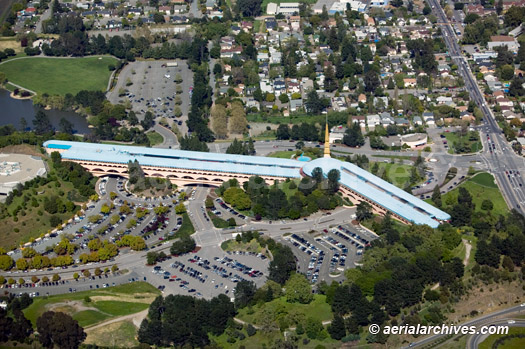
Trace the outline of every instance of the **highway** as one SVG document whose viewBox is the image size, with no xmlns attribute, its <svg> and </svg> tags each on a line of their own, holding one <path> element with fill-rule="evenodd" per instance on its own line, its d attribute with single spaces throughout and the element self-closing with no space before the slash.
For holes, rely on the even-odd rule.
<svg viewBox="0 0 525 349">
<path fill-rule="evenodd" d="M 501 318 L 508 318 L 512 314 L 525 313 L 525 302 L 523 304 L 504 309 L 499 311 L 481 316 L 457 325 L 455 326 L 477 326 L 478 328 L 489 325 L 507 324 L 507 321 L 502 322 Z M 439 338 L 446 335 L 444 334 L 437 334 L 439 335 L 434 335 L 415 342 L 411 343 L 410 348 L 423 346 L 430 343 L 435 341 Z M 477 338 L 478 337 L 477 341 L 474 341 L 475 346 L 471 346 L 472 339 L 468 341 L 467 348 L 477 348 L 477 344 L 481 342 L 479 337 L 482 335 L 474 335 L 473 338 Z M 520 321 L 519 323 L 517 320 L 515 326 L 522 322 Z"/>
<path fill-rule="evenodd" d="M 522 213 L 525 213 L 525 195 L 522 175 L 518 172 L 521 168 L 525 172 L 525 159 L 516 155 L 506 140 L 476 81 L 471 71 L 466 58 L 462 55 L 462 50 L 454 31 L 443 10 L 437 0 L 428 0 L 435 14 L 437 15 L 439 24 L 443 34 L 443 38 L 449 50 L 450 57 L 457 63 L 458 71 L 461 75 L 472 100 L 478 105 L 484 116 L 484 132 L 481 136 L 484 146 L 484 150 L 480 156 L 495 177 L 499 187 L 508 205 L 511 209 L 515 209 Z M 489 143 L 494 146 L 489 148 Z"/>
</svg>

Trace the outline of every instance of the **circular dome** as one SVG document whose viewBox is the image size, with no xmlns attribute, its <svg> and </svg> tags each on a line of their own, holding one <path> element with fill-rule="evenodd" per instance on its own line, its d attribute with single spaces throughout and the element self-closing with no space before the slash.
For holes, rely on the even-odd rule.
<svg viewBox="0 0 525 349">
<path fill-rule="evenodd" d="M 342 166 L 342 162 L 340 160 L 329 158 L 319 158 L 306 163 L 302 168 L 302 172 L 306 175 L 311 176 L 312 171 L 317 167 L 320 167 L 325 175 L 331 170 L 334 169 L 340 170 Z"/>
</svg>

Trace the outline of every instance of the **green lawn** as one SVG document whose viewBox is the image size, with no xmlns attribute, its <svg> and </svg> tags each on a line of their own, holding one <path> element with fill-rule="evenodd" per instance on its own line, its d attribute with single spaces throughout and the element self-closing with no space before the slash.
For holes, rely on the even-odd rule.
<svg viewBox="0 0 525 349">
<path fill-rule="evenodd" d="M 175 235 L 178 239 L 184 236 L 189 236 L 195 233 L 195 229 L 187 213 L 183 213 L 183 219 L 181 227 L 179 229 Z"/>
<path fill-rule="evenodd" d="M 461 136 L 456 132 L 446 132 L 444 134 L 448 143 L 449 148 L 447 152 L 451 154 L 460 153 L 472 153 L 477 152 L 482 150 L 482 146 L 481 142 L 478 136 L 478 140 L 472 141 L 469 139 L 469 135 Z M 455 149 L 454 144 L 459 142 L 464 141 L 466 145 L 471 150 L 467 151 L 463 151 L 459 152 Z"/>
<path fill-rule="evenodd" d="M 229 223 L 225 220 L 219 217 L 209 210 L 207 212 L 213 224 L 216 228 L 225 228 L 229 227 Z"/>
<path fill-rule="evenodd" d="M 487 173 L 480 173 L 473 178 L 468 180 L 460 185 L 459 187 L 463 187 L 467 189 L 472 196 L 473 202 L 475 204 L 476 210 L 481 211 L 481 203 L 486 199 L 490 199 L 494 206 L 491 212 L 494 216 L 499 214 L 506 215 L 509 211 L 509 210 L 505 201 L 497 186 L 489 184 L 494 181 L 493 176 Z M 454 190 L 442 195 L 442 202 L 446 205 L 448 201 L 456 203 L 459 190 L 460 189 L 456 188 Z M 488 184 L 491 186 L 488 186 L 484 184 Z"/>
<path fill-rule="evenodd" d="M 525 347 L 525 338 L 516 338 L 510 339 L 505 341 L 504 343 L 497 348 L 514 349 L 520 349 Z M 491 335 L 486 339 L 479 345 L 479 349 L 489 349 L 493 348 L 493 345 L 496 340 L 502 337 L 506 337 L 508 335 Z M 525 334 L 525 328 L 514 327 L 510 327 L 508 333 L 509 335 L 514 334 Z"/>
<path fill-rule="evenodd" d="M 479 173 L 471 179 L 470 180 L 475 183 L 489 188 L 498 188 L 497 184 L 495 182 L 494 178 L 491 174 L 487 173 Z"/>
<path fill-rule="evenodd" d="M 295 194 L 298 190 L 298 186 L 300 182 L 299 178 L 294 180 L 290 180 L 290 182 L 286 182 L 286 181 L 279 183 L 280 190 L 281 188 L 286 195 L 288 199 L 289 198 Z M 289 189 L 290 185 L 293 181 L 296 185 L 296 188 L 294 189 Z"/>
<path fill-rule="evenodd" d="M 92 325 L 113 317 L 121 316 L 131 314 L 142 311 L 148 307 L 149 303 L 145 302 L 145 298 L 153 298 L 161 293 L 153 286 L 145 282 L 135 282 L 135 283 L 106 288 L 85 291 L 74 293 L 34 298 L 32 304 L 24 310 L 24 314 L 34 325 L 38 317 L 47 310 L 63 311 L 69 314 L 80 323 L 81 326 L 87 326 Z M 90 302 L 84 302 L 86 296 L 93 298 L 97 296 L 117 297 L 123 301 L 107 300 L 93 300 Z M 141 300 L 136 302 L 131 301 L 134 299 Z"/>
<path fill-rule="evenodd" d="M 326 296 L 316 294 L 313 301 L 309 304 L 290 303 L 286 302 L 286 298 L 282 297 L 261 305 L 257 305 L 252 308 L 254 312 L 249 315 L 249 307 L 241 309 L 237 317 L 242 320 L 257 325 L 263 311 L 268 311 L 280 316 L 287 316 L 292 313 L 297 314 L 302 314 L 306 318 L 311 317 L 319 321 L 323 321 L 332 319 L 332 314 L 330 305 L 326 303 Z"/>
<path fill-rule="evenodd" d="M 289 159 L 294 155 L 296 154 L 296 151 L 277 151 L 266 155 L 269 157 L 282 158 Z"/>
<path fill-rule="evenodd" d="M 74 314 L 72 316 L 74 320 L 78 321 L 79 325 L 83 327 L 100 322 L 101 322 L 109 318 L 111 316 L 101 313 L 100 311 L 92 310 L 85 310 Z"/>
<path fill-rule="evenodd" d="M 116 316 L 121 316 L 139 312 L 149 307 L 149 304 L 143 303 L 124 302 L 116 301 L 97 301 L 94 306 L 102 312 L 110 314 Z"/>
<path fill-rule="evenodd" d="M 164 140 L 163 136 L 158 133 L 154 131 L 152 131 L 145 134 L 148 138 L 151 146 L 154 146 L 162 143 Z"/>
<path fill-rule="evenodd" d="M 29 57 L 17 60 L 12 60 L 0 65 L 0 71 L 5 73 L 9 81 L 40 94 L 45 93 L 52 95 L 56 94 L 63 95 L 67 93 L 75 94 L 81 90 L 96 90 L 105 91 L 107 87 L 109 78 L 112 72 L 108 70 L 108 65 L 117 63 L 117 59 L 107 56 L 105 57 L 91 57 L 66 59 L 58 58 Z"/>
</svg>

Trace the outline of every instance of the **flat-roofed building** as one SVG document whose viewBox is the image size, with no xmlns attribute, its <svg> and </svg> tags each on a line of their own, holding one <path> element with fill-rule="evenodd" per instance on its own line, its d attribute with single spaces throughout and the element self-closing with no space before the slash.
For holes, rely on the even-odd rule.
<svg viewBox="0 0 525 349">
<path fill-rule="evenodd" d="M 315 168 L 321 168 L 325 177 L 330 170 L 337 169 L 340 174 L 340 193 L 355 203 L 367 201 L 377 213 L 384 214 L 388 211 L 397 219 L 405 223 L 426 224 L 432 227 L 437 227 L 439 223 L 450 219 L 450 215 L 351 163 L 330 158 L 329 130 L 326 127 L 324 157 L 307 162 L 285 159 L 227 154 L 127 146 L 50 140 L 42 144 L 48 153 L 58 151 L 64 160 L 77 162 L 96 176 L 105 176 L 110 175 L 128 177 L 128 162 L 138 161 L 147 176 L 165 178 L 180 186 L 201 184 L 219 186 L 230 179 L 235 178 L 242 184 L 252 176 L 259 176 L 266 181 L 282 181 L 288 178 L 300 178 L 304 176 L 310 176 Z"/>
</svg>

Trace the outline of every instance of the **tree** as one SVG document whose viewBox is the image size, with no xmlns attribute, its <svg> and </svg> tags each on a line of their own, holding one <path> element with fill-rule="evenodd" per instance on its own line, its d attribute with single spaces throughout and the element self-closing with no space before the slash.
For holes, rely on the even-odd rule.
<svg viewBox="0 0 525 349">
<path fill-rule="evenodd" d="M 223 105 L 219 104 L 215 104 L 211 111 L 211 127 L 217 138 L 222 139 L 226 138 L 228 134 L 228 120 L 227 116 L 226 109 Z"/>
<path fill-rule="evenodd" d="M 374 71 L 370 70 L 365 74 L 364 79 L 365 87 L 365 91 L 369 92 L 373 92 L 380 86 L 381 82 L 380 82 L 378 74 Z"/>
<path fill-rule="evenodd" d="M 241 14 L 245 17 L 255 17 L 261 14 L 262 12 L 261 6 L 262 4 L 262 0 L 239 0 L 236 4 L 237 9 L 237 13 Z"/>
<path fill-rule="evenodd" d="M 434 203 L 437 207 L 441 207 L 442 206 L 442 202 L 440 189 L 438 185 L 436 185 L 433 190 L 433 193 L 431 198 Z"/>
<path fill-rule="evenodd" d="M 239 103 L 233 103 L 231 107 L 231 115 L 229 119 L 229 124 L 230 132 L 233 133 L 241 134 L 245 132 L 247 127 L 247 123 L 246 116 L 243 106 Z"/>
<path fill-rule="evenodd" d="M 34 129 L 35 133 L 41 135 L 48 132 L 51 132 L 53 129 L 48 117 L 47 116 L 43 111 L 39 110 L 35 115 L 35 119 L 33 121 Z"/>
<path fill-rule="evenodd" d="M 501 72 L 501 79 L 504 80 L 508 81 L 512 79 L 514 75 L 514 67 L 511 65 L 504 65 L 500 68 Z"/>
<path fill-rule="evenodd" d="M 12 258 L 8 255 L 0 255 L 0 269 L 5 271 L 11 269 L 13 266 L 14 262 Z"/>
<path fill-rule="evenodd" d="M 172 247 L 170 249 L 170 253 L 173 255 L 179 255 L 187 253 L 192 251 L 196 249 L 196 244 L 194 240 L 190 237 L 186 236 L 173 243 Z"/>
<path fill-rule="evenodd" d="M 46 348 L 52 348 L 57 345 L 60 348 L 78 348 L 86 337 L 86 333 L 84 332 L 83 328 L 79 326 L 77 321 L 67 314 L 60 312 L 45 311 L 36 321 L 37 328 L 40 343 Z"/>
<path fill-rule="evenodd" d="M 491 211 L 493 208 L 493 204 L 491 200 L 490 199 L 486 199 L 482 201 L 481 209 L 487 211 Z"/>
<path fill-rule="evenodd" d="M 343 143 L 348 146 L 353 147 L 357 147 L 365 145 L 365 141 L 358 123 L 352 123 L 351 127 L 347 129 L 343 138 Z"/>
<path fill-rule="evenodd" d="M 307 97 L 305 102 L 305 106 L 308 113 L 314 115 L 319 114 L 322 112 L 323 108 L 323 103 L 316 91 L 317 90 L 313 89 L 312 90 L 308 92 Z"/>
<path fill-rule="evenodd" d="M 289 102 L 289 98 L 287 94 L 285 93 L 283 93 L 279 95 L 279 99 L 281 103 L 285 104 Z"/>
<path fill-rule="evenodd" d="M 13 313 L 15 320 L 12 328 L 11 335 L 10 339 L 14 341 L 22 342 L 32 334 L 33 330 L 32 325 L 30 321 L 25 317 L 22 311 L 18 310 Z"/>
<path fill-rule="evenodd" d="M 287 281 L 291 273 L 296 270 L 296 264 L 295 257 L 291 249 L 287 246 L 280 245 L 275 251 L 271 251 L 274 253 L 274 259 L 270 262 L 269 269 L 269 279 L 278 283 L 282 285 Z"/>
<path fill-rule="evenodd" d="M 288 125 L 286 124 L 280 124 L 277 129 L 276 132 L 276 138 L 279 140 L 286 140 L 290 138 L 290 130 Z"/>
<path fill-rule="evenodd" d="M 303 274 L 293 274 L 285 284 L 286 296 L 287 302 L 291 303 L 295 303 L 308 304 L 313 300 L 313 296 L 310 284 Z"/>
<path fill-rule="evenodd" d="M 356 212 L 356 219 L 361 222 L 362 221 L 372 218 L 372 207 L 368 202 L 364 201 L 362 201 L 357 205 Z"/>
<path fill-rule="evenodd" d="M 251 281 L 243 280 L 236 284 L 234 292 L 234 296 L 235 298 L 234 303 L 236 309 L 241 309 L 250 304 L 254 296 L 257 289 L 255 283 Z"/>
<path fill-rule="evenodd" d="M 503 10 L 503 0 L 498 0 L 496 4 L 496 11 L 498 15 L 502 15 L 501 14 Z"/>
<path fill-rule="evenodd" d="M 74 130 L 73 129 L 73 124 L 69 121 L 63 117 L 60 119 L 59 126 L 60 132 L 62 132 L 68 134 L 73 134 Z"/>
<path fill-rule="evenodd" d="M 328 328 L 328 331 L 331 337 L 332 338 L 336 340 L 341 340 L 342 338 L 346 336 L 346 331 L 345 324 L 343 319 L 340 315 L 336 314 L 335 313 L 333 321 L 332 322 Z"/>
</svg>

